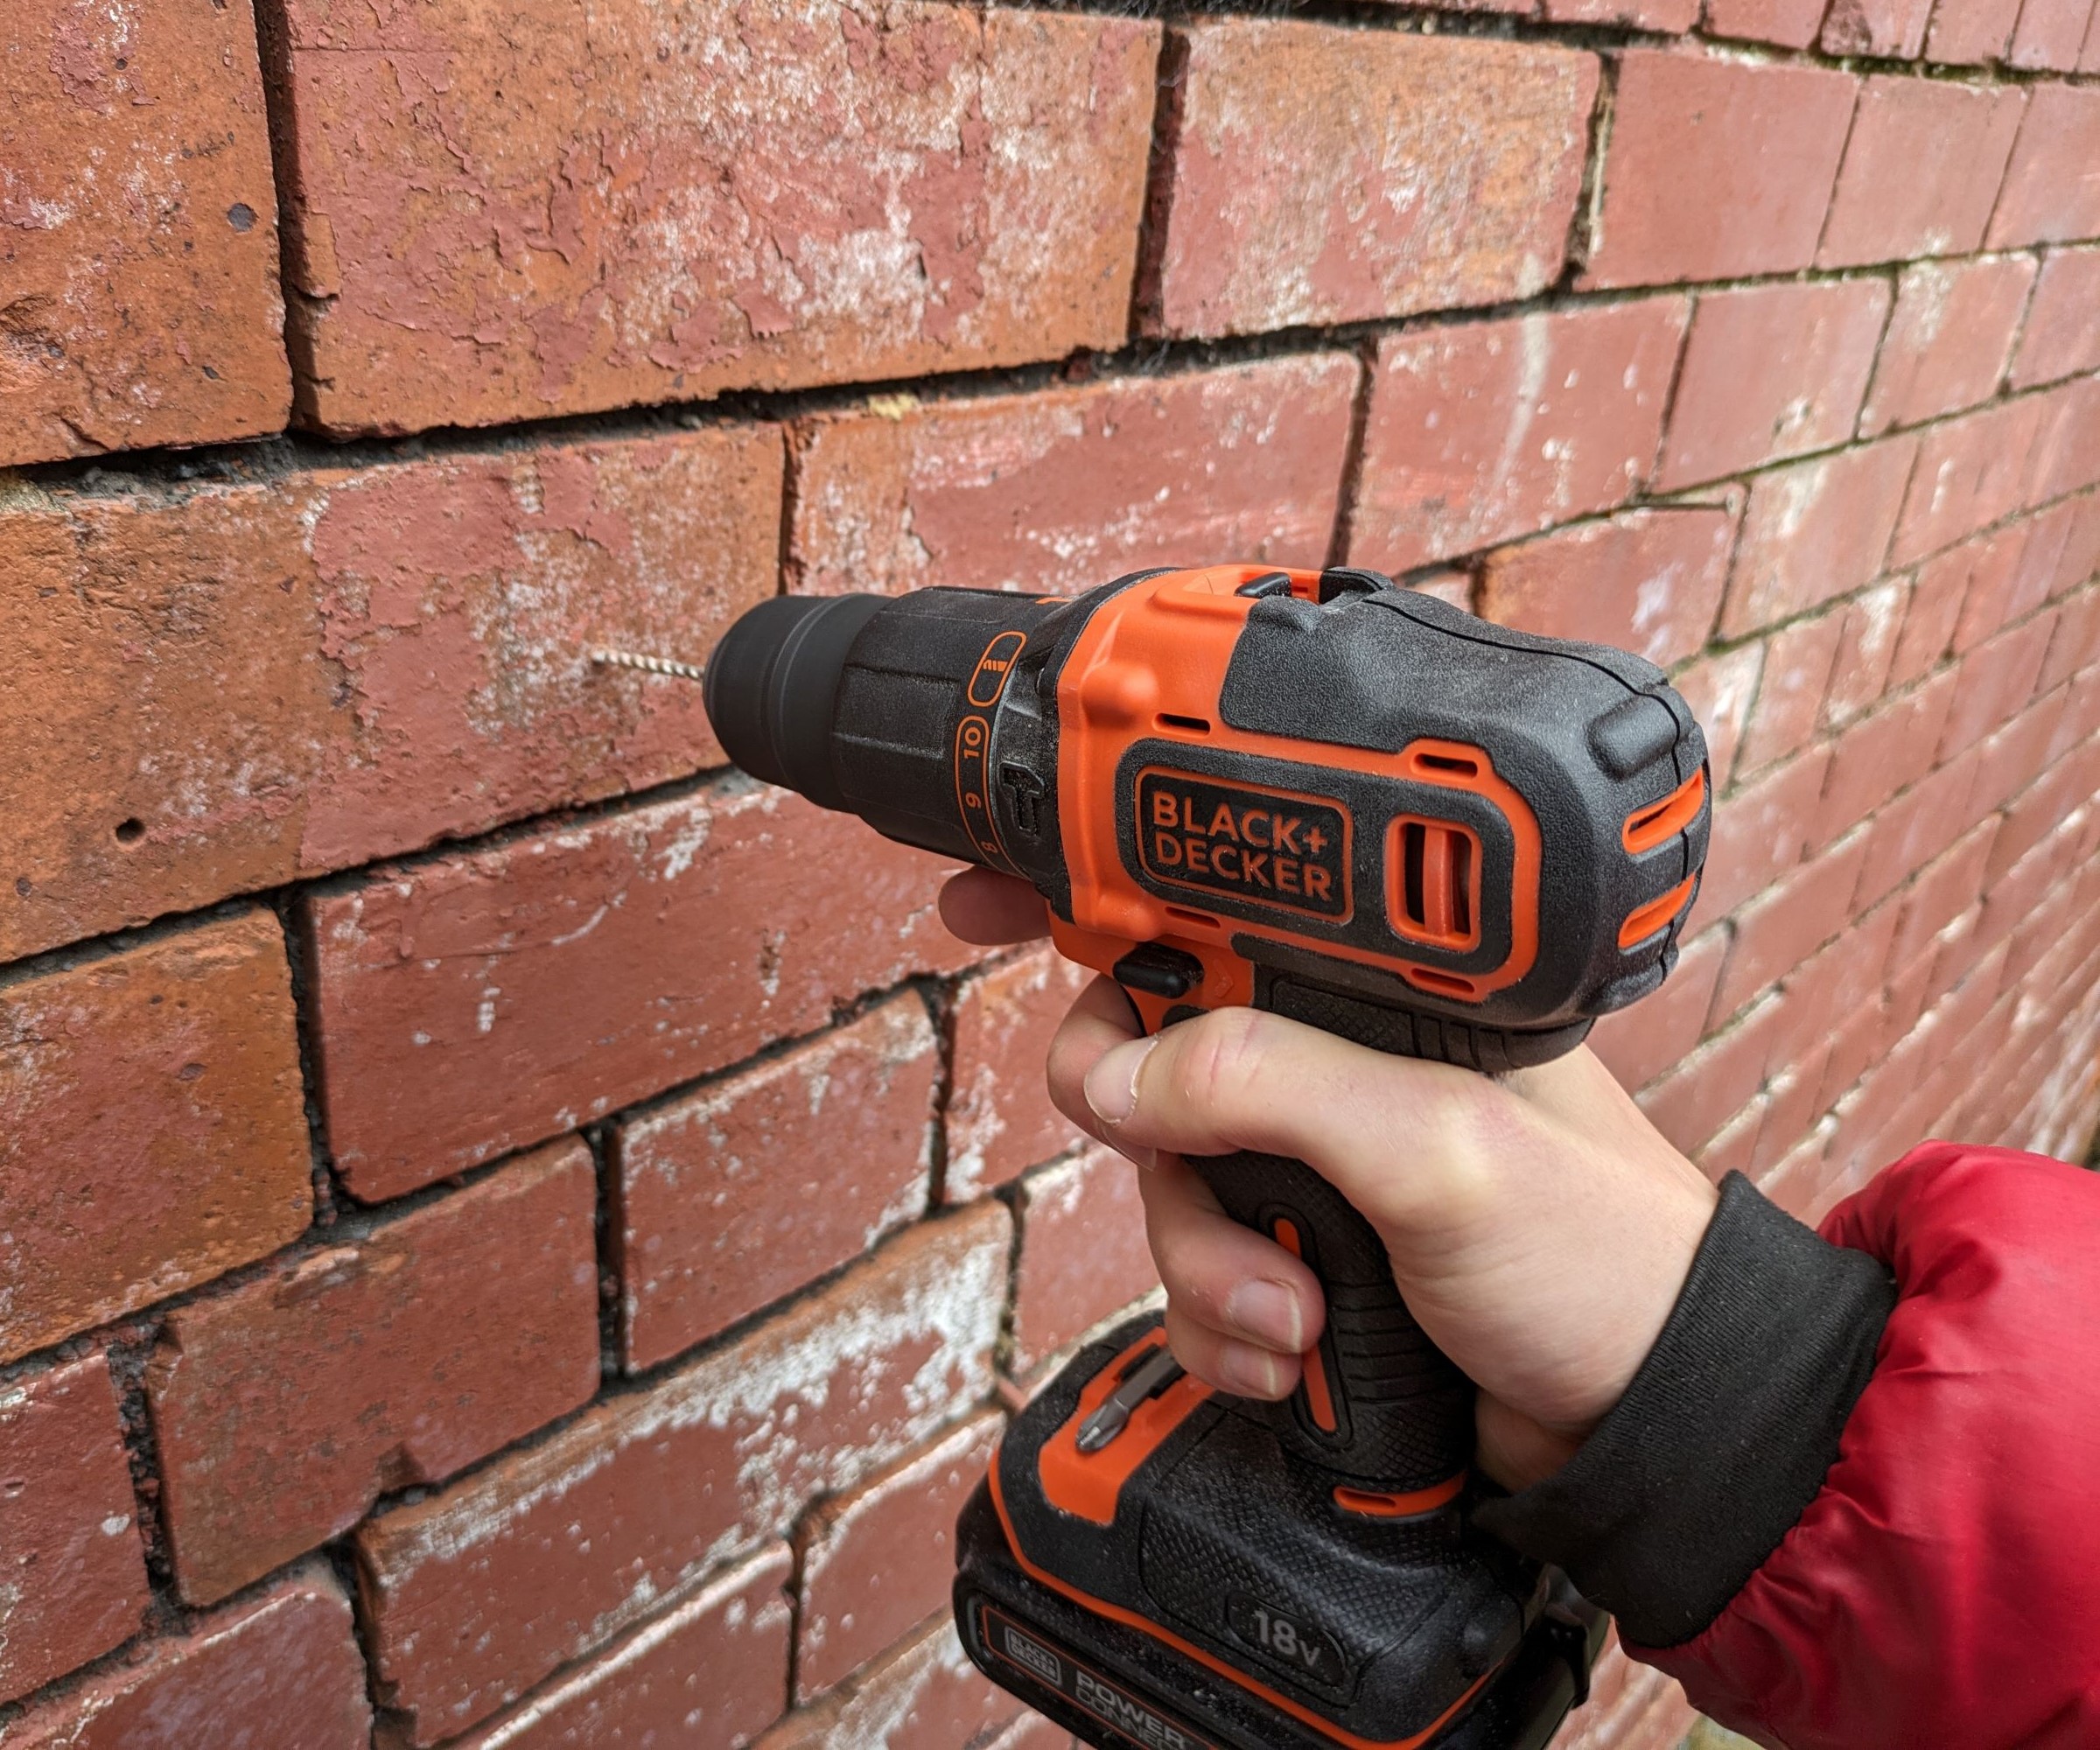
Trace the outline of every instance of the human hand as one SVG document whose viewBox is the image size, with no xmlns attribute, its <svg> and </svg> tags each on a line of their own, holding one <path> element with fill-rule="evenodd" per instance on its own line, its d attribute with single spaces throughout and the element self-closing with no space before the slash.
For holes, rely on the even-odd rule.
<svg viewBox="0 0 2100 1750">
<path fill-rule="evenodd" d="M 1281 1398 L 1298 1382 L 1300 1354 L 1318 1339 L 1324 1313 L 1316 1278 L 1284 1248 L 1228 1219 L 1183 1158 L 1251 1149 L 1303 1158 L 1347 1195 L 1383 1239 L 1401 1293 L 1428 1334 L 1479 1385 L 1478 1461 L 1489 1477 L 1516 1490 L 1558 1470 L 1625 1390 L 1670 1315 L 1718 1199 L 1712 1185 L 1661 1137 L 1588 1050 L 1499 1078 L 1375 1052 L 1281 1018 L 1243 1009 L 1222 1010 L 1145 1038 L 1120 990 L 1103 977 L 1081 995 L 1053 1044 L 1047 1071 L 1051 1098 L 1074 1124 L 1138 1163 L 1150 1242 L 1168 1294 L 1167 1332 L 1178 1359 L 1206 1383 L 1241 1396 Z M 944 920 L 967 941 L 1022 941 L 1046 933 L 1044 902 L 1024 882 L 973 870 L 950 881 L 941 900 Z"/>
</svg>

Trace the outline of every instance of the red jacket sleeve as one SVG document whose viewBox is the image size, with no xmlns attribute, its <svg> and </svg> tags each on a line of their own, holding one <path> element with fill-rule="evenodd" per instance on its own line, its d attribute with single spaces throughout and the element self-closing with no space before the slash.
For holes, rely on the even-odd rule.
<svg viewBox="0 0 2100 1750">
<path fill-rule="evenodd" d="M 1930 1144 L 1914 1151 L 1827 1217 L 1824 1237 L 1880 1261 L 1894 1272 L 1898 1297 L 1823 1486 L 1771 1554 L 1702 1633 L 1668 1649 L 1628 1649 L 1680 1679 L 1696 1706 L 1730 1727 L 1783 1750 L 2041 1750 L 2100 1746 L 2100 1177 L 2054 1160 L 2000 1150 Z"/>
</svg>

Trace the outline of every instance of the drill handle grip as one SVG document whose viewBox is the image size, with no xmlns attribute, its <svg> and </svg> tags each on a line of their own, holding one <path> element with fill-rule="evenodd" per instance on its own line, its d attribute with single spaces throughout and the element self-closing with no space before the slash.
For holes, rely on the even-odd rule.
<svg viewBox="0 0 2100 1750">
<path fill-rule="evenodd" d="M 1335 1188 L 1303 1161 L 1251 1152 L 1189 1159 L 1228 1215 L 1297 1252 L 1320 1279 L 1326 1298 L 1326 1319 L 1320 1342 L 1305 1355 L 1301 1383 L 1280 1404 L 1243 1405 L 1267 1423 L 1284 1446 L 1362 1496 L 1395 1496 L 1392 1502 L 1359 1502 L 1367 1510 L 1398 1513 L 1424 1508 L 1455 1489 L 1474 1448 L 1474 1386 L 1416 1322 L 1396 1286 L 1386 1248 L 1368 1222 Z"/>
</svg>

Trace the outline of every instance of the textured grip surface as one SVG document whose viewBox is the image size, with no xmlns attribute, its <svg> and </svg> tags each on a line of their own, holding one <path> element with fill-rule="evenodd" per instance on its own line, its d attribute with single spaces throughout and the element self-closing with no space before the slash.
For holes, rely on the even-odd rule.
<svg viewBox="0 0 2100 1750">
<path fill-rule="evenodd" d="M 1301 1255 L 1322 1282 L 1327 1312 L 1317 1365 L 1324 1371 L 1334 1427 L 1325 1431 L 1315 1414 L 1316 1395 L 1303 1384 L 1283 1404 L 1245 1406 L 1265 1419 L 1291 1450 L 1355 1488 L 1404 1493 L 1433 1488 L 1465 1468 L 1474 1446 L 1473 1385 L 1423 1332 L 1396 1289 L 1386 1250 L 1366 1218 L 1303 1161 L 1242 1151 L 1189 1160 L 1234 1219 L 1274 1238 L 1284 1222 L 1294 1231 Z"/>
</svg>

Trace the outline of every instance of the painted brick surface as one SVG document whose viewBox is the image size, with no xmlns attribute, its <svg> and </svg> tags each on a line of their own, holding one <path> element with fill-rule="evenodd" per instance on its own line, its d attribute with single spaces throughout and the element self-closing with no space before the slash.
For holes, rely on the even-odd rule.
<svg viewBox="0 0 2100 1750">
<path fill-rule="evenodd" d="M 0 181 L 0 466 L 140 446 L 217 442 L 279 429 L 288 410 L 290 384 L 283 345 L 275 193 L 252 12 L 245 7 L 94 8 L 59 0 L 24 0 L 10 15 L 5 178 Z"/>
<path fill-rule="evenodd" d="M 1484 563 L 1478 611 L 1484 619 L 1554 637 L 1586 637 L 1629 648 L 1662 667 L 1672 667 L 1702 649 L 1713 629 L 1735 542 L 1737 518 L 1726 508 L 1634 511 L 1491 553 Z"/>
<path fill-rule="evenodd" d="M 0 1643 L 0 1701 L 13 1700 L 120 1644 L 137 1629 L 147 1601 L 146 1575 L 108 1359 L 100 1351 L 0 1390 L 0 1594 L 6 1596 L 5 1641 Z"/>
<path fill-rule="evenodd" d="M 1298 21 L 1239 19 L 1200 24 L 1176 35 L 1173 65 L 1177 81 L 1161 257 L 1145 298 L 1149 325 L 1167 334 L 1221 335 L 1502 302 L 1533 295 L 1556 279 L 1564 259 L 1599 74 L 1595 57 L 1544 46 L 1352 31 Z M 1318 134 L 1277 151 L 1276 126 L 1283 116 Z"/>
<path fill-rule="evenodd" d="M 238 1605 L 200 1618 L 188 1630 L 144 1643 L 135 1657 L 32 1706 L 10 1727 L 10 1750 L 159 1750 L 159 1746 L 209 1743 L 237 1750 L 298 1746 L 298 1750 L 367 1750 L 372 1719 L 348 1601 L 330 1577 L 315 1569 L 295 1572 Z"/>
<path fill-rule="evenodd" d="M 941 1425 L 988 1389 L 1011 1226 L 1004 1208 L 987 1203 L 950 1220 L 914 1228 L 836 1283 L 642 1390 L 603 1403 L 542 1443 L 491 1464 L 448 1490 L 369 1520 L 356 1538 L 374 1663 L 416 1745 L 449 1738 L 520 1695 L 552 1670 L 637 1621 L 658 1597 L 742 1549 L 780 1533 L 811 1494 L 849 1487 Z"/>
<path fill-rule="evenodd" d="M 0 1205 L 7 1208 L 8 1243 L 0 1256 L 0 1357 L 8 1360 L 262 1256 L 298 1236 L 312 1220 L 312 1194 L 289 970 L 278 923 L 266 913 L 249 913 L 0 988 Z"/>
<path fill-rule="evenodd" d="M 755 1738 L 783 1709 L 791 1615 L 783 1591 L 794 1563 L 786 1545 L 775 1544 L 704 1585 L 574 1670 L 557 1678 L 484 1727 L 456 1741 L 458 1750 L 654 1750 L 654 1746 L 690 1743 L 737 1746 Z"/>
<path fill-rule="evenodd" d="M 1791 271 L 1808 265 L 1814 256 L 1851 120 L 1857 82 L 1848 76 L 1810 67 L 1747 64 L 1643 49 L 1628 51 L 1620 60 L 1611 137 L 1603 169 L 1603 196 L 1585 283 L 1609 287 Z"/>
<path fill-rule="evenodd" d="M 774 590 L 783 466 L 777 430 L 760 426 L 300 474 L 280 483 L 220 484 L 168 497 L 64 493 L 0 511 L 0 600 L 23 686 L 0 704 L 0 728 L 22 754 L 0 781 L 14 823 L 4 868 L 16 892 L 0 904 L 0 952 L 21 953 L 490 826 L 519 815 L 675 778 L 719 758 L 696 690 L 590 664 L 599 645 L 703 660 L 730 618 Z"/>
<path fill-rule="evenodd" d="M 593 12 L 374 14 L 344 0 L 272 0 L 290 120 L 286 170 L 292 347 L 304 416 L 332 430 L 405 430 L 705 396 L 726 388 L 872 378 L 1016 362 L 1117 343 L 1128 305 L 1146 158 L 1158 27 L 1134 21 L 911 3 L 875 13 L 780 1 L 697 23 L 666 0 L 631 0 Z"/>
<path fill-rule="evenodd" d="M 617 1200 L 613 1257 L 620 1277 L 624 1362 L 633 1370 L 663 1362 L 864 1251 L 926 1208 L 931 1190 L 931 1130 L 939 1042 L 920 997 L 906 991 L 846 1026 L 618 1125 L 613 1152 Z"/>
<path fill-rule="evenodd" d="M 1077 593 L 1133 569 L 1236 556 L 1314 568 L 1325 563 L 1339 500 L 1360 367 L 1353 357 L 1330 354 L 1266 361 L 1171 377 L 1126 379 L 1031 394 L 910 405 L 880 400 L 862 412 L 818 416 L 797 424 L 792 573 L 800 590 L 895 592 L 933 584 Z"/>
<path fill-rule="evenodd" d="M 2017 88 L 1976 88 L 1892 75 L 1875 75 L 1865 80 L 1816 258 L 1823 267 L 1854 266 L 1889 260 L 1970 253 L 1981 244 L 2023 115 L 2026 94 Z"/>
<path fill-rule="evenodd" d="M 1083 1141 L 1082 1133 L 1050 1103 L 1043 1074 L 1049 1046 L 1060 1021 L 1093 976 L 1044 946 L 966 978 L 957 988 L 953 1022 L 953 1073 L 946 1116 L 947 1150 L 944 1196 L 950 1202 L 963 1201 Z"/>
<path fill-rule="evenodd" d="M 1002 1418 L 989 1414 L 973 1418 L 921 1452 L 859 1488 L 817 1508 L 796 1535 L 801 1557 L 795 1670 L 797 1699 L 805 1702 L 841 1682 L 937 1610 L 947 1601 L 955 1576 L 954 1527 L 966 1499 L 984 1475 L 1003 1424 Z"/>
<path fill-rule="evenodd" d="M 772 1037 L 814 1030 L 838 1003 L 961 956 L 931 912 L 940 864 L 928 856 L 872 840 L 855 821 L 734 776 L 685 797 L 497 848 L 452 857 L 315 900 L 306 914 L 324 1053 L 322 1089 L 332 1145 L 351 1191 L 365 1200 L 396 1194 L 740 1060 Z M 858 865 L 858 898 L 850 913 L 836 903 L 834 859 L 851 856 Z"/>
<path fill-rule="evenodd" d="M 1043 1167 L 1023 1180 L 1017 1210 L 1022 1240 L 1015 1276 L 1011 1371 L 1022 1377 L 1098 1323 L 1158 1286 L 1158 1273 L 1144 1241 L 1145 1223 L 1134 1167 L 1120 1155 L 1096 1144 L 1063 1162 Z"/>
<path fill-rule="evenodd" d="M 1659 489 L 1674 489 L 1843 442 L 1852 434 L 1891 302 L 1886 284 L 1869 279 L 1819 284 L 1776 285 L 1716 293 L 1698 298 L 1686 343 L 1656 483 Z"/>
<path fill-rule="evenodd" d="M 1565 314 L 1544 314 L 1401 334 L 1378 346 L 1354 509 L 1348 536 L 1350 561 L 1394 571 L 1518 536 L 1624 502 L 1652 470 L 1687 312 L 1681 298 L 1659 298 Z"/>
<path fill-rule="evenodd" d="M 209 1604 L 355 1523 L 380 1494 L 444 1479 L 587 1400 L 598 1387 L 597 1272 L 592 1242 L 593 1176 L 588 1151 L 572 1140 L 508 1166 L 461 1194 L 308 1253 L 235 1290 L 181 1307 L 169 1319 L 147 1387 L 164 1484 L 162 1511 L 185 1599 Z"/>
<path fill-rule="evenodd" d="M 1970 406 L 1988 398 L 2004 378 L 2023 323 L 2037 271 L 2032 257 L 2013 256 L 1944 264 L 1928 262 L 1905 268 L 1898 277 L 1895 304 L 1880 347 L 1860 420 L 1860 435 L 1869 437 Z"/>
</svg>

